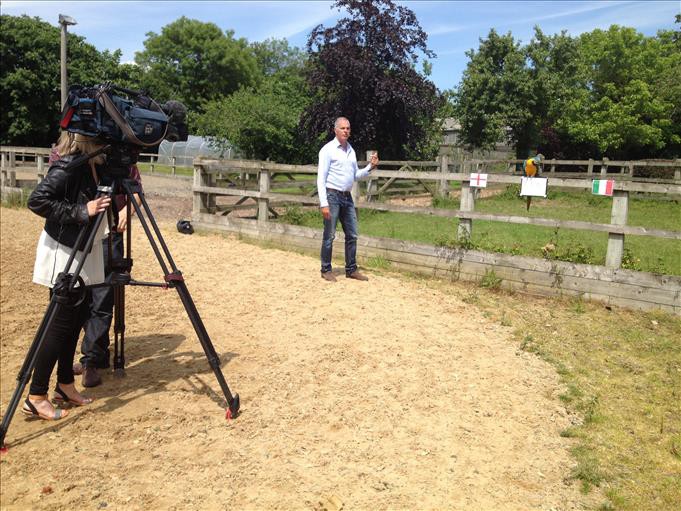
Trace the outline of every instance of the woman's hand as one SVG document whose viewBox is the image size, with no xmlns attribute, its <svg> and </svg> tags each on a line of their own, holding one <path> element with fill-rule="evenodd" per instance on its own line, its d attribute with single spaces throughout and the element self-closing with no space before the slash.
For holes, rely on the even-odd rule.
<svg viewBox="0 0 681 511">
<path fill-rule="evenodd" d="M 123 206 L 119 211 L 118 216 L 119 214 L 119 221 L 116 227 L 116 232 L 122 233 L 126 230 L 127 226 L 127 207 Z M 141 200 L 138 194 L 136 192 L 134 195 L 135 200 L 138 205 L 141 205 Z M 131 209 L 131 216 L 134 216 L 135 212 L 135 209 Z"/>
<path fill-rule="evenodd" d="M 93 217 L 99 213 L 104 211 L 108 208 L 111 203 L 110 197 L 106 196 L 102 196 L 90 201 L 86 204 L 89 217 Z"/>
<path fill-rule="evenodd" d="M 119 219 L 118 223 L 116 227 L 116 232 L 121 233 L 122 233 L 126 230 L 127 226 L 127 207 L 122 207 L 118 214 L 118 219 Z"/>
</svg>

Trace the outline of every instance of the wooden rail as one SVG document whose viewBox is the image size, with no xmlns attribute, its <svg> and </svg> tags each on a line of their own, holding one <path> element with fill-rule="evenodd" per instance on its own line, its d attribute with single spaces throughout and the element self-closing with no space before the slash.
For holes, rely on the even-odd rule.
<svg viewBox="0 0 681 511">
<path fill-rule="evenodd" d="M 681 183 L 670 181 L 657 182 L 619 179 L 615 180 L 610 224 L 575 221 L 475 213 L 475 191 L 470 185 L 470 173 L 449 172 L 449 164 L 445 158 L 434 162 L 408 162 L 388 161 L 381 164 L 397 166 L 401 169 L 418 167 L 423 168 L 439 167 L 439 172 L 396 170 L 375 170 L 364 181 L 386 178 L 390 180 L 401 179 L 437 182 L 439 193 L 446 194 L 449 182 L 461 182 L 460 210 L 421 207 L 417 208 L 370 202 L 373 195 L 368 185 L 369 192 L 365 196 L 365 200 L 361 200 L 359 184 L 355 183 L 353 194 L 357 208 L 459 218 L 460 222 L 457 235 L 460 240 L 472 236 L 473 220 L 482 220 L 565 228 L 608 233 L 608 246 L 606 256 L 606 266 L 610 268 L 620 268 L 624 252 L 624 235 L 648 236 L 681 240 L 681 232 L 626 225 L 630 192 L 652 193 L 681 196 Z M 272 192 L 272 176 L 279 173 L 316 174 L 317 168 L 311 165 L 289 165 L 270 162 L 226 160 L 196 160 L 194 176 L 194 213 L 217 213 L 216 196 L 240 197 L 239 206 L 247 199 L 256 200 L 258 207 L 258 218 L 261 223 L 267 222 L 269 213 L 275 203 L 294 203 L 306 205 L 317 205 L 317 199 L 308 195 L 285 194 Z M 217 186 L 216 176 L 228 173 L 257 172 L 259 177 L 258 189 Z M 548 177 L 548 183 L 554 187 L 591 190 L 593 180 L 576 177 L 559 177 L 554 173 Z M 488 183 L 511 184 L 520 184 L 521 176 L 492 172 L 488 177 Z M 458 168 L 471 167 L 471 162 L 462 162 Z"/>
<path fill-rule="evenodd" d="M 144 163 L 148 162 L 150 165 L 149 169 L 152 174 L 155 172 L 155 166 L 158 164 L 159 158 L 158 154 L 150 153 L 140 153 L 138 161 Z M 177 159 L 174 155 L 170 157 L 171 163 L 170 165 L 171 169 L 171 175 L 174 176 L 177 174 L 177 167 L 186 168 L 192 168 L 177 165 Z"/>
<path fill-rule="evenodd" d="M 16 171 L 35 172 L 41 180 L 44 174 L 47 169 L 46 165 L 51 149 L 47 148 L 8 146 L 0 146 L 0 157 L 1 159 L 0 168 L 3 172 L 4 179 L 3 183 L 7 182 L 7 186 L 16 186 Z M 158 165 L 158 155 L 153 153 L 141 153 L 139 162 L 149 162 L 151 174 L 155 172 L 155 166 Z M 177 165 L 177 159 L 174 155 L 171 159 L 171 175 L 176 176 L 177 168 L 182 166 Z"/>
</svg>

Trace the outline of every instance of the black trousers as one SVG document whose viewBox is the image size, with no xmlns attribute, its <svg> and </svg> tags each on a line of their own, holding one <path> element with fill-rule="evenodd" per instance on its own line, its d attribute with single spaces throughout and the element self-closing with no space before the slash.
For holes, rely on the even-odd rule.
<svg viewBox="0 0 681 511">
<path fill-rule="evenodd" d="M 80 362 L 85 366 L 101 368 L 108 368 L 110 364 L 110 343 L 109 332 L 113 318 L 114 296 L 113 286 L 94 288 L 90 291 L 92 297 L 89 308 L 89 314 L 84 326 L 85 333 L 81 345 L 82 356 Z M 113 257 L 118 258 L 123 257 L 123 237 L 122 233 L 112 232 L 112 249 Z M 109 262 L 108 237 L 102 240 L 103 246 L 105 274 L 106 278 L 112 272 Z"/>
<path fill-rule="evenodd" d="M 88 315 L 89 301 L 87 297 L 78 307 L 74 307 L 62 305 L 50 328 L 46 333 L 45 338 L 38 352 L 30 386 L 29 393 L 35 395 L 43 395 L 48 393 L 50 377 L 54 369 L 55 364 L 57 364 L 57 383 L 69 384 L 74 382 L 73 363 L 77 343 L 80 331 Z M 53 293 L 50 289 L 50 298 Z"/>
</svg>

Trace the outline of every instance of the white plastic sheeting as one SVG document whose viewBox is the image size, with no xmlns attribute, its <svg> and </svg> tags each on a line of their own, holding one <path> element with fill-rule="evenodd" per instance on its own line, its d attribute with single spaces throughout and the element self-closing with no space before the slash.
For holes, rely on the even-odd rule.
<svg viewBox="0 0 681 511">
<path fill-rule="evenodd" d="M 212 146 L 209 139 L 202 137 L 189 135 L 187 141 L 183 142 L 170 142 L 166 140 L 162 141 L 158 150 L 158 163 L 163 164 L 172 165 L 172 157 L 176 157 L 175 164 L 178 166 L 192 167 L 194 158 L 199 157 L 230 159 L 235 158 L 235 151 L 230 147 L 224 151 L 222 151 Z"/>
</svg>

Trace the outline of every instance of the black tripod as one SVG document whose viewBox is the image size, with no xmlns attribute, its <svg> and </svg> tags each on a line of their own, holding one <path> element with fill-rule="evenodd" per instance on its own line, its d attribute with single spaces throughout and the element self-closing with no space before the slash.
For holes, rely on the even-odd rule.
<svg viewBox="0 0 681 511">
<path fill-rule="evenodd" d="M 240 404 L 238 394 L 232 395 L 220 367 L 220 361 L 184 281 L 182 274 L 176 266 L 140 187 L 137 182 L 118 176 L 103 176 L 97 196 L 105 195 L 112 197 L 118 193 L 124 193 L 127 198 L 127 222 L 125 250 L 125 258 L 112 257 L 111 243 L 107 244 L 112 272 L 104 285 L 112 286 L 114 291 L 114 374 L 120 376 L 124 374 L 124 347 L 125 325 L 124 318 L 125 296 L 125 285 L 135 285 L 176 289 L 227 402 L 226 418 L 231 419 L 238 415 Z M 76 257 L 77 247 L 81 247 L 87 233 L 90 232 L 83 252 L 87 255 L 92 248 L 97 233 L 106 215 L 110 227 L 114 220 L 117 225 L 117 212 L 110 206 L 107 210 L 99 213 L 90 222 L 92 229 L 85 227 L 81 229 L 64 269 L 57 277 L 49 304 L 17 377 L 18 384 L 11 398 L 0 426 L 0 446 L 4 447 L 4 440 L 9 426 L 36 363 L 37 355 L 54 320 L 65 307 L 76 307 L 87 297 L 87 289 L 80 275 L 85 259 L 81 258 L 73 273 L 68 273 Z M 133 206 L 164 275 L 164 283 L 139 282 L 131 279 L 130 272 L 132 267 L 131 248 L 131 210 Z M 73 160 L 67 167 L 76 167 L 104 150 Z M 140 198 L 140 205 L 135 198 L 135 193 Z"/>
</svg>

